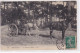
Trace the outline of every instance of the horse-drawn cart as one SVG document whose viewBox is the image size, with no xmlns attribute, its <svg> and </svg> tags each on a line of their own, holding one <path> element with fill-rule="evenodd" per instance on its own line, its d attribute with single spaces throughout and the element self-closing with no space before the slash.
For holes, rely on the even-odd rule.
<svg viewBox="0 0 80 53">
<path fill-rule="evenodd" d="M 8 25 L 8 31 L 9 31 L 8 35 L 16 36 L 20 34 L 24 34 L 25 36 L 26 32 L 26 27 L 23 25 L 26 23 L 24 23 L 19 20 L 17 20 L 17 21 Z"/>
<path fill-rule="evenodd" d="M 9 31 L 8 35 L 14 36 L 21 35 L 26 35 L 26 34 L 30 35 L 30 30 L 33 29 L 38 29 L 38 27 L 36 26 L 37 25 L 30 22 L 25 22 L 18 20 L 17 21 L 8 25 L 8 31 Z"/>
</svg>

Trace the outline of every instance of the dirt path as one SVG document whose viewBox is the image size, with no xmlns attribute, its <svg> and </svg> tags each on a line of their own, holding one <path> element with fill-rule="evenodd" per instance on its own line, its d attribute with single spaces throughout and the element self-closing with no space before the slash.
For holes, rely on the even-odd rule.
<svg viewBox="0 0 80 53">
<path fill-rule="evenodd" d="M 49 30 L 42 30 L 38 32 L 37 30 L 33 30 L 30 32 L 34 35 L 29 36 L 27 35 L 23 36 L 25 35 L 18 35 L 17 37 L 11 36 L 13 37 L 7 36 L 8 30 L 8 26 L 6 25 L 4 26 L 2 26 L 1 29 L 1 44 L 6 45 L 43 45 L 56 44 L 56 39 L 61 39 L 62 35 L 61 37 L 61 31 L 58 31 L 54 30 L 53 33 L 53 37 L 55 38 L 50 39 L 49 34 Z M 66 31 L 65 36 L 75 36 L 76 34 L 76 32 L 74 31 Z M 40 35 L 35 35 L 38 34 Z"/>
</svg>

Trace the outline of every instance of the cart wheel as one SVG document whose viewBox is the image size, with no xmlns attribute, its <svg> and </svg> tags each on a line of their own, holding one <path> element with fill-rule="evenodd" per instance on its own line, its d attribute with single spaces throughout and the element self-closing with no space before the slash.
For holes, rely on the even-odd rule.
<svg viewBox="0 0 80 53">
<path fill-rule="evenodd" d="M 18 29 L 16 25 L 14 24 L 10 24 L 8 28 L 9 33 L 7 34 L 10 36 L 17 36 L 18 34 Z"/>
</svg>

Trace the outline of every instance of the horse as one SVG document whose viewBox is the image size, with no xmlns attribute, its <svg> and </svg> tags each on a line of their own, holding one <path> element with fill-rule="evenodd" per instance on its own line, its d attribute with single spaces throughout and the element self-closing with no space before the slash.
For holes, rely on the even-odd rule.
<svg viewBox="0 0 80 53">
<path fill-rule="evenodd" d="M 32 35 L 30 34 L 31 30 L 31 29 L 35 28 L 38 32 L 39 30 L 39 29 L 37 25 L 36 24 L 35 22 L 34 24 L 29 22 L 30 23 L 24 24 L 24 25 L 27 31 L 26 34 L 28 33 L 28 35 Z"/>
<path fill-rule="evenodd" d="M 52 36 L 52 34 L 53 30 L 57 30 L 62 31 L 62 41 L 64 38 L 65 34 L 65 30 L 66 30 L 68 26 L 65 22 L 61 21 L 62 22 L 54 22 L 50 23 L 49 27 L 50 31 L 50 36 Z"/>
<path fill-rule="evenodd" d="M 52 40 L 52 36 L 53 30 L 63 31 L 62 32 L 62 41 L 64 38 L 66 29 L 68 28 L 68 23 L 69 25 L 70 21 L 66 19 L 65 19 L 62 21 L 50 22 L 49 21 L 47 25 L 44 26 L 48 28 L 49 28 L 50 32 L 50 37 Z"/>
</svg>

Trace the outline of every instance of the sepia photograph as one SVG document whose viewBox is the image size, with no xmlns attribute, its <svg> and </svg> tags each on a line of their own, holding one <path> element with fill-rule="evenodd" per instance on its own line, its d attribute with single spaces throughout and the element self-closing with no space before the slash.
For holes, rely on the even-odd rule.
<svg viewBox="0 0 80 53">
<path fill-rule="evenodd" d="M 67 50 L 71 49 L 70 50 L 72 49 L 75 50 L 77 47 L 77 1 L 2 1 L 4 2 L 0 2 L 1 12 L 0 11 L 1 15 L 1 38 L 0 36 L 1 40 L 1 49 L 4 50 L 15 49 L 32 50 L 30 49 L 34 50 L 38 50 L 36 49 L 41 50 L 39 49 L 46 50 L 64 50 L 69 49 Z"/>
</svg>

